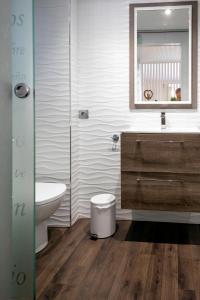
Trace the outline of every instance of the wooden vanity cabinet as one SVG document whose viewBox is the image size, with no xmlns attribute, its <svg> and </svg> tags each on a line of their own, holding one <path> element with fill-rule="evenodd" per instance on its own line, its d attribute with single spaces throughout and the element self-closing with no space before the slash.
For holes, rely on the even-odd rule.
<svg viewBox="0 0 200 300">
<path fill-rule="evenodd" d="M 180 133 L 153 133 L 149 134 L 135 133 L 122 133 L 121 138 L 121 204 L 122 208 L 127 209 L 153 210 L 193 212 L 200 212 L 200 134 L 196 134 L 188 133 L 184 134 Z"/>
</svg>

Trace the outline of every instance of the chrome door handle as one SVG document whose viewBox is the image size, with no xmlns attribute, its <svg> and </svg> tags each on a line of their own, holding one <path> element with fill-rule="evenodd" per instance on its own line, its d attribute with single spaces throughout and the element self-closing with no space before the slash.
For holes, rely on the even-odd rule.
<svg viewBox="0 0 200 300">
<path fill-rule="evenodd" d="M 18 83 L 14 88 L 14 92 L 16 97 L 21 98 L 27 98 L 29 96 L 30 92 L 30 88 L 27 84 L 23 83 Z"/>
</svg>

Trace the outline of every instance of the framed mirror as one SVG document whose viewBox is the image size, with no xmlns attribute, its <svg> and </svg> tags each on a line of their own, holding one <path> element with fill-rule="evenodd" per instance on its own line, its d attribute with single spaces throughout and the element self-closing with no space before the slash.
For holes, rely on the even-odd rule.
<svg viewBox="0 0 200 300">
<path fill-rule="evenodd" d="M 177 109 L 181 108 L 186 109 L 195 109 L 197 106 L 197 54 L 198 48 L 197 38 L 198 34 L 197 9 L 197 2 L 168 2 L 164 3 L 154 3 L 130 4 L 130 109 L 138 108 L 147 109 L 153 108 L 160 109 Z"/>
</svg>

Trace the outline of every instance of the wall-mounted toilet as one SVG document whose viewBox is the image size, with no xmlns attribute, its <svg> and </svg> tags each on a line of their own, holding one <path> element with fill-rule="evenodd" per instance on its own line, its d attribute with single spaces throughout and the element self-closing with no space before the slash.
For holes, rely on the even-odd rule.
<svg viewBox="0 0 200 300">
<path fill-rule="evenodd" d="M 66 185 L 61 183 L 48 183 L 36 182 L 36 191 L 35 195 L 36 207 L 36 253 L 40 251 L 46 247 L 48 243 L 47 221 L 50 216 L 57 210 L 60 205 L 66 191 Z"/>
</svg>

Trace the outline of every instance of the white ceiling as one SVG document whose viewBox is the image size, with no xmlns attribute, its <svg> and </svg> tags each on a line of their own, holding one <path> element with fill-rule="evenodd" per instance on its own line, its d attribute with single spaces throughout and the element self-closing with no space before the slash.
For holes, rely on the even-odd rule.
<svg viewBox="0 0 200 300">
<path fill-rule="evenodd" d="M 172 11 L 170 15 L 166 15 L 165 13 L 165 9 L 153 10 L 142 10 L 138 11 L 137 16 L 137 24 L 138 30 L 188 30 L 189 28 L 189 9 L 187 8 L 173 9 L 172 7 Z"/>
</svg>

